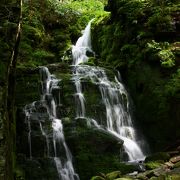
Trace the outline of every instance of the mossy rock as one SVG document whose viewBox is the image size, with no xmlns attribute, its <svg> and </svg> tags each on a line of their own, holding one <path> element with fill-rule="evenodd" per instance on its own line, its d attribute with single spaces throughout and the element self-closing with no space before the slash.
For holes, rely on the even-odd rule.
<svg viewBox="0 0 180 180">
<path fill-rule="evenodd" d="M 149 170 L 157 168 L 161 166 L 163 166 L 161 165 L 163 164 L 158 161 L 152 161 L 145 163 L 145 167 Z"/>
<path fill-rule="evenodd" d="M 164 152 L 160 152 L 153 154 L 147 157 L 146 156 L 145 162 L 156 161 L 158 160 L 167 161 L 170 159 L 170 155 L 168 153 Z"/>
<path fill-rule="evenodd" d="M 73 155 L 74 161 L 76 166 L 77 172 L 81 178 L 81 180 L 85 180 L 89 179 L 94 175 L 99 174 L 99 172 L 106 173 L 119 169 L 120 164 L 119 163 L 119 152 L 122 145 L 123 144 L 119 144 L 119 140 L 115 137 L 103 131 L 101 131 L 97 129 L 85 127 L 85 125 L 87 126 L 86 120 L 85 123 L 83 118 L 81 123 L 78 122 L 75 126 L 74 123 L 68 127 L 64 127 L 65 137 L 66 137 L 66 141 Z M 67 128 L 69 128 L 68 130 L 67 132 Z"/>
<path fill-rule="evenodd" d="M 90 179 L 93 180 L 105 180 L 104 177 L 98 176 L 94 176 Z"/>
<path fill-rule="evenodd" d="M 117 178 L 121 177 L 121 172 L 119 171 L 116 171 L 106 174 L 107 180 L 113 180 Z"/>
</svg>

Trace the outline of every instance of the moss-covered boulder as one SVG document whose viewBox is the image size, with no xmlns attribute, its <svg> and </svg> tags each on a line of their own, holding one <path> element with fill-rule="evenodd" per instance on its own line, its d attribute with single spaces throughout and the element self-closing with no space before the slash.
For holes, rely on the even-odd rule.
<svg viewBox="0 0 180 180">
<path fill-rule="evenodd" d="M 82 180 L 83 179 L 90 179 L 94 174 L 98 174 L 99 172 L 106 173 L 118 169 L 120 160 L 119 155 L 120 150 L 122 147 L 122 142 L 120 140 L 104 131 L 87 127 L 87 122 L 83 119 L 86 122 L 77 123 L 76 125 L 76 120 L 74 120 L 75 122 L 74 128 L 71 124 L 65 135 L 66 135 L 66 140 L 69 146 L 74 157 L 76 168 L 78 173 Z M 66 129 L 66 125 L 65 127 L 65 131 Z M 75 130 L 72 129 L 75 128 Z"/>
<path fill-rule="evenodd" d="M 149 170 L 154 169 L 160 167 L 162 165 L 162 161 L 158 162 L 160 161 L 150 161 L 152 162 L 145 163 L 146 170 L 147 169 Z M 160 162 L 161 162 L 161 163 L 160 164 Z"/>
</svg>

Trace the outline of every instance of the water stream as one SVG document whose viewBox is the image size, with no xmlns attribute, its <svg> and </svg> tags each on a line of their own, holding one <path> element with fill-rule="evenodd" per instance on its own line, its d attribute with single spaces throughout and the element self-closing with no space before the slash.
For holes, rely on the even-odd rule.
<svg viewBox="0 0 180 180">
<path fill-rule="evenodd" d="M 79 180 L 79 176 L 75 173 L 72 162 L 72 156 L 70 151 L 65 141 L 65 139 L 63 131 L 63 125 L 61 120 L 57 116 L 56 109 L 58 104 L 60 104 L 60 89 L 59 84 L 60 80 L 58 79 L 53 75 L 49 72 L 48 68 L 44 67 L 43 66 L 40 70 L 41 84 L 42 89 L 41 90 L 41 97 L 40 101 L 33 102 L 32 104 L 26 105 L 24 109 L 27 123 L 28 123 L 29 133 L 28 132 L 29 150 L 30 157 L 32 160 L 33 156 L 32 150 L 33 148 L 31 140 L 31 130 L 32 132 L 31 124 L 34 120 L 38 121 L 40 130 L 42 134 L 42 136 L 44 136 L 46 140 L 47 152 L 47 157 L 52 158 L 54 159 L 55 165 L 57 169 L 59 180 Z M 44 129 L 42 123 L 44 124 L 45 121 L 51 122 L 51 126 L 52 128 L 50 130 Z M 50 144 L 53 144 L 53 152 L 50 152 Z M 43 114 L 43 112 L 47 112 Z"/>
<path fill-rule="evenodd" d="M 82 36 L 78 40 L 76 44 L 72 48 L 73 61 L 72 68 L 72 78 L 75 88 L 75 110 L 76 108 L 75 120 L 79 118 L 87 120 L 87 124 L 107 132 L 124 142 L 123 146 L 129 161 L 141 160 L 145 158 L 141 148 L 138 144 L 136 133 L 133 123 L 130 110 L 129 96 L 124 86 L 121 81 L 120 74 L 112 80 L 109 79 L 105 69 L 97 66 L 93 66 L 85 65 L 84 63 L 88 62 L 87 52 L 93 55 L 94 53 L 91 46 L 91 39 L 90 30 L 92 21 L 90 21 L 84 31 Z M 63 126 L 61 118 L 57 112 L 57 110 L 61 104 L 60 94 L 61 90 L 60 86 L 61 80 L 56 78 L 55 76 L 50 73 L 47 67 L 41 67 L 40 70 L 41 92 L 41 96 L 40 100 L 27 105 L 24 107 L 25 120 L 27 124 L 28 130 L 29 156 L 32 161 L 35 153 L 34 150 L 33 138 L 34 129 L 39 131 L 45 142 L 44 154 L 43 157 L 49 158 L 53 159 L 59 180 L 79 180 L 79 176 L 76 173 L 73 166 L 71 153 L 66 143 L 63 130 Z M 83 82 L 88 81 L 98 87 L 99 95 L 103 104 L 105 115 L 103 122 L 91 117 L 88 117 L 86 110 L 86 99 L 84 95 Z"/>
<path fill-rule="evenodd" d="M 140 147 L 137 142 L 136 133 L 132 121 L 129 104 L 129 97 L 124 85 L 120 82 L 116 76 L 114 77 L 114 81 L 110 81 L 107 76 L 105 69 L 101 68 L 102 67 L 82 65 L 88 61 L 87 51 L 92 52 L 90 31 L 92 19 L 83 32 L 83 34 L 77 41 L 76 45 L 72 47 L 73 63 L 73 79 L 76 89 L 76 95 L 75 93 L 76 101 L 76 118 L 84 118 L 92 122 L 88 124 L 92 124 L 98 128 L 103 129 L 124 141 L 124 149 L 128 156 L 129 161 L 140 160 L 144 159 L 144 155 Z M 98 86 L 101 96 L 103 102 L 105 106 L 106 116 L 106 126 L 99 124 L 97 120 L 86 117 L 85 98 L 82 89 L 82 79 L 90 80 L 94 84 Z"/>
</svg>

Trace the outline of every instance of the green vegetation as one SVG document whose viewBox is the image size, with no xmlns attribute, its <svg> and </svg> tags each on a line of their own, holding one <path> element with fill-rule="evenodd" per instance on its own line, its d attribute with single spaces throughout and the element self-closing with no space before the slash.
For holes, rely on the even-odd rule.
<svg viewBox="0 0 180 180">
<path fill-rule="evenodd" d="M 79 24 L 83 27 L 87 25 L 88 21 L 96 17 L 99 17 L 107 13 L 104 10 L 104 5 L 106 2 L 106 0 L 103 1 L 99 0 L 77 0 L 75 1 L 70 1 L 62 4 L 58 3 L 57 10 L 59 9 L 63 9 L 67 11 L 71 11 L 76 12 L 79 16 L 78 20 L 78 24 Z"/>
<path fill-rule="evenodd" d="M 18 67 L 24 68 L 29 67 L 34 67 L 51 63 L 63 61 L 63 57 L 66 51 L 70 49 L 72 44 L 76 42 L 76 41 L 80 35 L 80 32 L 92 18 L 102 16 L 107 13 L 103 11 L 105 1 L 94 0 L 76 1 L 69 1 L 61 2 L 57 0 L 49 0 L 41 1 L 35 0 L 33 1 L 29 1 L 23 4 L 23 18 L 22 37 L 21 39 L 19 56 Z M 70 63 L 68 59 L 67 63 Z"/>
<path fill-rule="evenodd" d="M 79 32 L 76 28 L 72 33 L 71 27 L 75 23 L 77 19 L 77 15 L 73 12 L 69 13 L 67 18 L 65 14 L 61 11 L 56 11 L 54 3 L 50 1 L 46 1 L 40 2 L 35 0 L 35 1 L 24 3 L 23 8 L 23 17 L 22 36 L 20 45 L 19 56 L 18 66 L 22 68 L 23 67 L 37 66 L 61 61 L 61 59 L 65 51 L 70 47 L 71 43 L 71 36 L 76 36 Z"/>
<path fill-rule="evenodd" d="M 125 174 L 137 171 L 137 167 L 120 162 L 118 154 L 122 144 L 110 136 L 94 129 L 87 128 L 86 119 L 73 119 L 75 111 L 72 101 L 74 89 L 71 79 L 71 71 L 69 67 L 71 63 L 71 45 L 74 44 L 89 20 L 96 18 L 92 23 L 92 33 L 93 49 L 96 53 L 97 58 L 91 57 L 87 65 L 98 65 L 109 69 L 108 74 L 114 78 L 113 70 L 119 70 L 126 85 L 134 101 L 136 109 L 135 115 L 137 120 L 137 124 L 145 135 L 153 151 L 161 150 L 177 141 L 180 137 L 179 127 L 180 107 L 180 74 L 179 63 L 180 59 L 179 22 L 180 5 L 178 0 L 96 0 L 66 0 L 62 2 L 58 0 L 33 0 L 23 1 L 23 19 L 21 40 L 19 48 L 17 76 L 14 71 L 8 74 L 12 52 L 14 48 L 18 20 L 19 4 L 14 0 L 3 1 L 0 6 L 0 54 L 1 58 L 0 65 L 0 150 L 0 179 L 12 179 L 13 173 L 16 179 L 26 179 L 34 171 L 33 178 L 42 179 L 42 176 L 51 179 L 57 179 L 57 173 L 53 163 L 45 159 L 38 161 L 31 160 L 19 153 L 17 158 L 15 152 L 22 148 L 27 154 L 28 146 L 21 146 L 15 147 L 15 141 L 20 141 L 15 136 L 16 123 L 21 127 L 17 130 L 24 144 L 26 138 L 23 133 L 28 130 L 21 126 L 24 122 L 21 112 L 24 105 L 33 101 L 39 99 L 38 66 L 56 63 L 53 68 L 58 77 L 62 78 L 62 104 L 58 107 L 63 115 L 64 130 L 67 142 L 73 154 L 75 167 L 82 180 L 90 179 L 92 175 L 97 175 L 91 180 L 132 179 Z M 161 173 L 157 178 L 157 169 L 161 169 L 171 157 L 166 153 L 158 153 L 146 159 L 145 167 L 150 170 L 140 174 L 136 179 L 180 179 L 175 170 L 172 175 Z M 98 109 L 104 117 L 104 111 L 101 100 L 97 93 L 98 89 L 89 82 L 84 82 L 86 90 L 84 94 L 88 108 L 86 113 L 89 117 Z M 45 144 L 41 137 L 39 141 L 40 146 Z M 16 78 L 17 83 L 15 95 L 14 78 Z M 42 153 L 38 145 L 36 149 L 38 154 Z M 173 168 L 180 168 L 178 161 Z M 43 171 L 45 166 L 49 167 L 49 171 Z M 15 159 L 19 160 L 15 169 Z M 95 118 L 100 116 L 96 113 Z M 16 110 L 16 121 L 14 123 Z M 11 105 L 6 108 L 6 104 Z"/>
<path fill-rule="evenodd" d="M 108 63 L 112 63 L 116 68 L 125 65 L 131 65 L 137 61 L 148 55 L 147 54 L 148 48 L 158 48 L 154 46 L 159 46 L 160 49 L 155 49 L 158 50 L 156 59 L 161 63 L 162 67 L 171 67 L 175 65 L 175 56 L 171 49 L 172 43 L 176 41 L 175 38 L 177 33 L 176 30 L 176 25 L 175 18 L 178 12 L 178 5 L 171 3 L 163 7 L 155 5 L 152 1 L 135 1 L 137 0 L 125 1 L 121 0 L 119 1 L 110 1 L 106 9 L 111 11 L 111 18 L 106 17 L 98 23 L 94 22 L 96 27 L 94 33 L 99 35 L 99 39 L 95 38 L 94 43 L 94 48 L 97 53 L 100 53 L 101 57 L 104 61 Z M 154 51 L 148 54 L 149 58 L 154 59 Z M 140 52 L 141 50 L 141 55 L 136 52 Z M 132 53 L 128 53 L 129 50 Z"/>
<path fill-rule="evenodd" d="M 161 63 L 162 68 L 163 67 L 170 68 L 174 66 L 175 64 L 175 56 L 171 50 L 169 43 L 167 42 L 158 43 L 153 40 L 152 41 L 151 43 L 147 43 L 147 52 L 148 52 L 154 56 L 153 59 L 155 60 L 159 58 Z"/>
<path fill-rule="evenodd" d="M 119 171 L 116 171 L 106 174 L 101 173 L 100 176 L 95 176 L 90 179 L 92 180 L 114 180 L 120 177 L 121 177 L 121 172 Z"/>
<path fill-rule="evenodd" d="M 112 13 L 110 16 L 106 15 L 101 18 L 101 21 L 97 20 L 93 23 L 93 33 L 92 37 L 93 41 L 93 49 L 98 54 L 99 60 L 97 61 L 99 65 L 109 66 L 119 70 L 126 84 L 135 103 L 136 111 L 137 125 L 142 128 L 153 150 L 159 150 L 174 141 L 178 140 L 180 135 L 177 129 L 180 125 L 178 120 L 180 111 L 179 112 L 180 103 L 179 99 L 180 95 L 178 90 L 180 82 L 179 77 L 179 68 L 180 52 L 178 38 L 179 19 L 178 19 L 180 8 L 178 1 L 160 1 L 144 0 L 146 1 L 132 0 L 128 1 L 124 0 L 110 0 L 104 9 Z"/>
</svg>

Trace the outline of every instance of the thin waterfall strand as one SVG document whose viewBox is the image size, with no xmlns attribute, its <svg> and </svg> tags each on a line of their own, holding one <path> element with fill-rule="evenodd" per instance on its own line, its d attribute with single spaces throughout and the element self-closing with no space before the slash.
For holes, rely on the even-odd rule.
<svg viewBox="0 0 180 180">
<path fill-rule="evenodd" d="M 30 156 L 31 159 L 33 157 L 32 150 L 33 149 L 31 139 L 31 133 L 32 129 L 31 124 L 31 120 L 37 120 L 39 123 L 39 127 L 42 134 L 45 137 L 47 146 L 47 155 L 50 159 L 51 158 L 53 157 L 56 167 L 58 174 L 60 180 L 79 180 L 79 176 L 75 173 L 72 162 L 72 156 L 70 151 L 65 141 L 65 139 L 63 131 L 63 125 L 61 119 L 58 119 L 56 109 L 58 104 L 60 104 L 60 93 L 56 98 L 53 94 L 54 89 L 55 90 L 59 90 L 59 85 L 60 80 L 55 77 L 56 76 L 50 74 L 48 68 L 44 67 L 43 66 L 40 70 L 41 86 L 42 87 L 41 92 L 41 97 L 40 101 L 33 102 L 33 103 L 25 106 L 24 110 L 29 130 L 28 137 Z M 50 153 L 50 138 L 49 136 L 43 127 L 42 121 L 43 123 L 47 120 L 51 122 L 52 122 L 52 132 L 53 136 L 52 138 L 53 144 L 54 154 Z M 45 109 L 45 111 L 48 115 L 48 117 L 44 116 L 44 120 L 42 115 L 35 116 L 38 114 L 40 114 L 39 109 Z"/>
<path fill-rule="evenodd" d="M 42 67 L 40 73 L 41 73 L 41 77 L 45 77 L 43 80 L 42 78 L 45 89 L 43 89 L 43 92 L 42 99 L 45 99 L 47 95 L 48 96 L 50 95 L 51 96 L 50 101 L 48 108 L 48 110 L 49 114 L 52 119 L 53 136 L 54 152 L 55 156 L 54 158 L 57 169 L 59 176 L 60 180 L 72 180 L 79 179 L 78 175 L 75 173 L 72 162 L 72 156 L 69 149 L 66 144 L 63 131 L 63 125 L 61 120 L 57 118 L 56 109 L 57 104 L 52 94 L 52 92 L 53 88 L 57 88 L 59 81 L 60 80 L 56 79 L 53 75 L 51 75 L 46 67 Z M 65 152 L 66 157 L 64 157 L 65 160 L 63 161 L 58 157 L 57 152 L 57 145 L 62 146 Z"/>
</svg>

